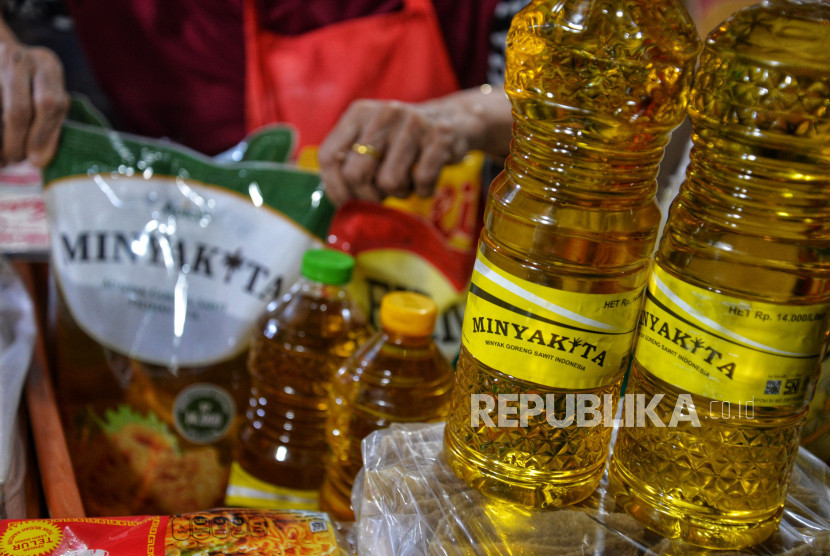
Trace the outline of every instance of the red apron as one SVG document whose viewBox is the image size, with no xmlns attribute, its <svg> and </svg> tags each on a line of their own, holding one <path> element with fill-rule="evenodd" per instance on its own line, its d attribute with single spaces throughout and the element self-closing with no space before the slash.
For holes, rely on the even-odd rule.
<svg viewBox="0 0 830 556">
<path fill-rule="evenodd" d="M 296 36 L 285 36 L 263 29 L 259 21 L 255 0 L 245 0 L 246 86 L 246 123 L 248 132 L 268 123 L 285 122 L 293 124 L 299 131 L 298 146 L 319 145 L 352 101 L 360 98 L 393 99 L 409 102 L 417 102 L 451 93 L 459 88 L 431 0 L 405 0 L 403 11 L 349 20 L 330 25 Z"/>
</svg>

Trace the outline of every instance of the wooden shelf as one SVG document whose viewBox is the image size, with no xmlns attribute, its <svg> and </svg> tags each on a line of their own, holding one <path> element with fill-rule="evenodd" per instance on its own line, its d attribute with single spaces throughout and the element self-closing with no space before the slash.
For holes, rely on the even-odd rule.
<svg viewBox="0 0 830 556">
<path fill-rule="evenodd" d="M 14 266 L 31 295 L 35 307 L 36 323 L 38 330 L 31 364 L 25 387 L 25 398 L 41 484 L 48 513 L 47 517 L 55 519 L 85 517 L 85 512 L 74 474 L 59 413 L 50 370 L 50 360 L 45 339 L 45 308 L 47 293 L 43 276 L 38 274 L 43 265 L 37 263 L 13 262 Z"/>
</svg>

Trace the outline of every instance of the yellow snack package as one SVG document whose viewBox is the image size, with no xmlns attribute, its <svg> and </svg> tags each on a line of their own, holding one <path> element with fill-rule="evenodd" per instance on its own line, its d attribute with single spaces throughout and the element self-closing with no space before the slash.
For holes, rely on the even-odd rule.
<svg viewBox="0 0 830 556">
<path fill-rule="evenodd" d="M 434 195 L 424 198 L 414 195 L 406 199 L 390 197 L 379 203 L 351 200 L 342 205 L 333 218 L 327 239 L 328 245 L 350 253 L 357 261 L 354 279 L 355 295 L 377 326 L 380 301 L 387 292 L 398 290 L 414 291 L 430 296 L 439 306 L 439 316 L 434 335 L 439 348 L 452 362 L 458 355 L 462 318 L 481 225 L 482 182 L 485 156 L 474 150 L 459 163 L 447 166 L 441 171 Z"/>
</svg>

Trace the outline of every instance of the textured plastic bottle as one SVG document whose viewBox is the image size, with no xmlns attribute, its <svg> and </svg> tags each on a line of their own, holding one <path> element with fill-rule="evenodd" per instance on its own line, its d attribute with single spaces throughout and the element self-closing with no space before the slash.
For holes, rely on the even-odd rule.
<svg viewBox="0 0 830 556">
<path fill-rule="evenodd" d="M 711 548 L 739 548 L 764 540 L 778 527 L 799 442 L 799 436 L 825 348 L 830 308 L 830 10 L 828 3 L 794 3 L 772 1 L 738 12 L 707 37 L 690 103 L 694 145 L 685 180 L 671 208 L 650 280 L 628 389 L 649 399 L 659 394 L 665 396 L 656 413 L 667 427 L 621 428 L 609 472 L 612 492 L 630 513 L 663 535 Z M 687 417 L 669 427 L 676 407 Z"/>
<path fill-rule="evenodd" d="M 651 253 L 655 245 L 661 215 L 654 199 L 658 167 L 671 131 L 684 119 L 688 91 L 700 42 L 696 29 L 680 0 L 535 0 L 514 18 L 508 36 L 505 88 L 514 108 L 513 142 L 504 170 L 491 184 L 482 235 L 465 312 L 455 391 L 445 436 L 447 458 L 457 474 L 474 487 L 498 499 L 536 507 L 556 507 L 574 503 L 590 495 L 603 474 L 612 428 L 593 423 L 593 416 L 611 414 L 629 361 Z M 591 409 L 598 401 L 608 407 Z"/>
<path fill-rule="evenodd" d="M 433 300 L 422 294 L 398 291 L 386 294 L 381 301 L 380 318 L 382 328 L 341 367 L 332 382 L 331 413 L 328 428 L 328 438 L 331 450 L 320 498 L 320 507 L 340 520 L 354 520 L 350 498 L 354 480 L 362 465 L 361 442 L 369 433 L 396 423 L 439 421 L 446 418 L 449 407 L 453 377 L 452 367 L 437 347 L 432 338 L 437 316 L 437 306 Z"/>
<path fill-rule="evenodd" d="M 353 352 L 370 337 L 372 331 L 362 311 L 353 300 L 348 289 L 355 261 L 346 253 L 329 249 L 315 249 L 304 253 L 300 280 L 276 303 L 261 318 L 249 352 L 248 368 L 251 380 L 250 402 L 240 434 L 237 463 L 231 473 L 231 485 L 251 486 L 250 476 L 276 488 L 260 487 L 269 492 L 275 507 L 315 508 L 324 474 L 324 459 L 327 449 L 325 428 L 329 410 L 328 388 L 334 373 Z"/>
</svg>

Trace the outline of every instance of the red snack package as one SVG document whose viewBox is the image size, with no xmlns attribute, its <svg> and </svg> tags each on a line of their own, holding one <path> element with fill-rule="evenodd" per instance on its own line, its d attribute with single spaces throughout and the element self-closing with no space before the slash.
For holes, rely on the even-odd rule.
<svg viewBox="0 0 830 556">
<path fill-rule="evenodd" d="M 187 556 L 196 554 L 255 555 L 275 554 L 312 556 L 345 555 L 333 523 L 326 513 L 302 511 L 268 511 L 240 509 L 218 509 L 209 511 L 169 516 L 138 516 L 132 517 L 22 520 L 0 520 L 0 556 Z"/>
</svg>

